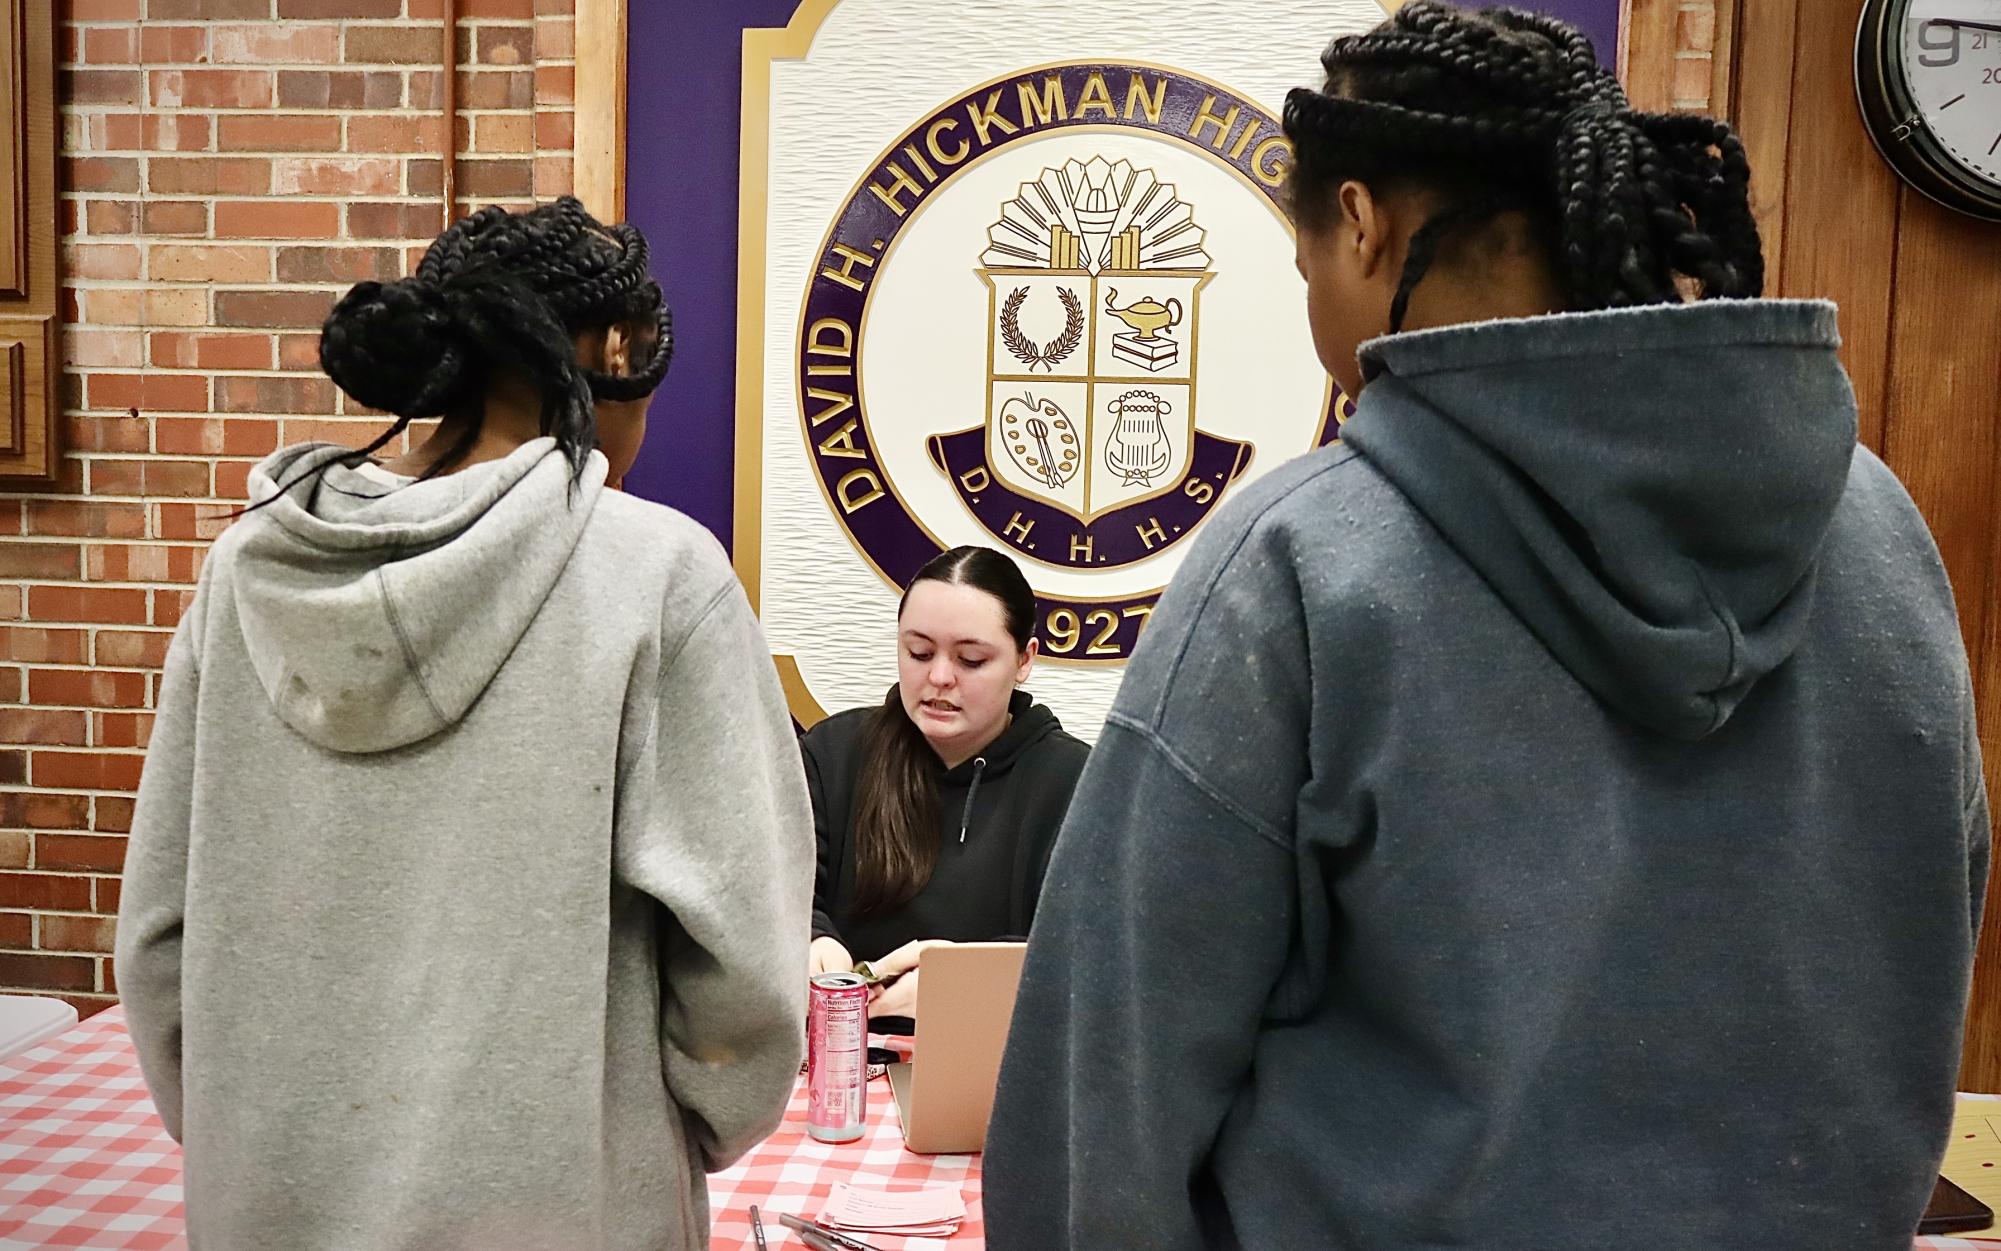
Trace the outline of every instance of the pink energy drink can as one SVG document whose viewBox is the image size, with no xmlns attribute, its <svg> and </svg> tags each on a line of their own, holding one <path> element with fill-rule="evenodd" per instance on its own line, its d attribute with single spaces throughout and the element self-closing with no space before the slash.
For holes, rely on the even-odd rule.
<svg viewBox="0 0 2001 1251">
<path fill-rule="evenodd" d="M 812 977 L 809 1005 L 808 1038 L 809 1133 L 814 1139 L 832 1144 L 858 1140 L 864 1133 L 867 1089 L 867 1027 L 868 985 L 861 976 L 850 973 L 828 973 Z"/>
</svg>

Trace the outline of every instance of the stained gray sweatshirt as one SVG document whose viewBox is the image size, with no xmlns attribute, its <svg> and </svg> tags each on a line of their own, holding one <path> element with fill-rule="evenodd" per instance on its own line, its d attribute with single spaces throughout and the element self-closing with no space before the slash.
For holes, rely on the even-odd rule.
<svg viewBox="0 0 2001 1251">
<path fill-rule="evenodd" d="M 1940 558 L 1911 500 L 1857 433 L 1831 305 L 1774 300 L 1568 315 L 1426 331 L 1366 346 L 1367 385 L 1342 443 L 1277 469 L 1230 503 L 1201 535 L 1143 636 L 1060 835 L 1038 912 L 988 1143 L 985 1208 L 993 1251 L 1070 1248 L 1583 1251 L 1635 1242 L 1664 1251 L 1908 1251 L 1947 1133 L 1990 843 L 1965 654 Z"/>
<path fill-rule="evenodd" d="M 709 1228 L 702 1170 L 722 1168 L 778 1124 L 801 1059 L 814 834 L 792 729 L 761 631 L 717 542 L 685 516 L 604 488 L 605 461 L 594 454 L 579 487 L 550 439 L 495 462 L 399 489 L 340 466 L 231 527 L 216 543 L 168 659 L 128 857 L 117 947 L 119 980 L 144 1072 L 168 1127 L 185 1145 L 188 1227 L 195 1248 L 560 1250 L 702 1248 Z M 344 450 L 321 446 L 280 451 L 251 477 L 256 500 Z"/>
</svg>

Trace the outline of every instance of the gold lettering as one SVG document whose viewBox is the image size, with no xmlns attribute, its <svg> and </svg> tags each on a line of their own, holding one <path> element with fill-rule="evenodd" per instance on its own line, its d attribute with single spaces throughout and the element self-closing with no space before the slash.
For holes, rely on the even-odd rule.
<svg viewBox="0 0 2001 1251">
<path fill-rule="evenodd" d="M 1198 478 L 1192 476 L 1184 482 L 1184 494 L 1202 504 L 1206 504 L 1213 500 L 1216 493 L 1213 487 Z"/>
<path fill-rule="evenodd" d="M 896 163 L 891 162 L 884 168 L 893 177 L 888 186 L 876 183 L 870 183 L 870 190 L 900 218 L 907 211 L 898 198 L 906 190 L 916 196 L 921 196 L 923 190 L 916 181 Z"/>
<path fill-rule="evenodd" d="M 997 129 L 1007 135 L 1014 135 L 1020 128 L 997 113 L 1000 92 L 997 88 L 989 96 L 983 109 L 978 103 L 969 103 L 966 109 L 976 132 L 978 143 L 983 147 L 991 143 L 990 130 Z"/>
<path fill-rule="evenodd" d="M 977 466 L 960 476 L 960 484 L 968 493 L 976 496 L 988 489 L 991 484 L 991 476 L 985 466 Z"/>
<path fill-rule="evenodd" d="M 927 183 L 934 184 L 938 181 L 938 176 L 935 171 L 924 159 L 914 144 L 905 144 L 903 150 L 917 166 Z"/>
<path fill-rule="evenodd" d="M 1291 145 L 1284 137 L 1275 135 L 1267 139 L 1256 148 L 1252 155 L 1253 172 L 1260 182 L 1275 188 L 1282 185 L 1293 156 Z"/>
<path fill-rule="evenodd" d="M 1004 534 L 1014 538 L 1018 544 L 1025 544 L 1028 540 L 1035 521 L 1024 522 L 1020 512 L 1016 511 L 1009 522 L 1004 528 Z"/>
<path fill-rule="evenodd" d="M 1038 124 L 1047 125 L 1053 120 L 1068 120 L 1068 108 L 1060 76 L 1050 75 L 1045 78 L 1042 92 L 1038 95 L 1028 83 L 1017 83 L 1023 127 L 1032 127 Z"/>
<path fill-rule="evenodd" d="M 1136 104 L 1143 109 L 1149 122 L 1156 125 L 1160 123 L 1167 83 L 1164 77 L 1155 79 L 1150 97 L 1140 74 L 1130 74 L 1124 113 L 1125 121 L 1133 118 Z"/>
<path fill-rule="evenodd" d="M 965 140 L 959 139 L 950 154 L 939 145 L 940 132 L 957 129 L 957 119 L 947 117 L 935 121 L 927 130 L 926 145 L 933 158 L 943 165 L 956 165 L 965 159 L 971 147 Z"/>
<path fill-rule="evenodd" d="M 1122 616 L 1129 618 L 1138 618 L 1140 622 L 1138 630 L 1143 631 L 1145 625 L 1150 618 L 1150 614 L 1154 606 L 1149 604 L 1128 607 L 1122 610 Z M 1138 637 L 1136 632 L 1135 641 Z"/>
<path fill-rule="evenodd" d="M 845 358 L 853 356 L 854 331 L 852 326 L 838 318 L 823 318 L 816 321 L 808 328 L 808 354 Z M 839 343 L 830 343 L 823 340 L 822 333 L 830 330 L 837 332 Z"/>
<path fill-rule="evenodd" d="M 1082 561 L 1087 564 L 1093 560 L 1094 537 L 1087 535 L 1072 535 L 1070 541 L 1070 560 L 1074 563 L 1078 561 L 1081 552 Z"/>
<path fill-rule="evenodd" d="M 809 414 L 810 424 L 815 427 L 842 414 L 854 406 L 853 396 L 816 388 L 808 387 L 806 394 L 808 399 L 825 401 L 829 404 L 816 415 Z"/>
<path fill-rule="evenodd" d="M 818 445 L 819 452 L 824 456 L 861 459 L 866 459 L 866 452 L 854 445 L 852 435 L 858 424 L 858 419 L 851 418 L 836 431 Z"/>
<path fill-rule="evenodd" d="M 1108 120 L 1117 121 L 1117 112 L 1102 73 L 1094 70 L 1088 77 L 1076 111 L 1076 117 L 1081 121 L 1093 109 L 1101 110 Z"/>
<path fill-rule="evenodd" d="M 876 264 L 874 258 L 843 243 L 836 242 L 831 250 L 842 259 L 838 269 L 830 265 L 824 266 L 821 275 L 858 291 L 864 289 L 864 280 L 855 278 L 853 273 L 856 263 L 871 268 Z"/>
<path fill-rule="evenodd" d="M 835 492 L 842 505 L 844 514 L 852 514 L 861 508 L 884 497 L 881 481 L 871 469 L 855 469 L 838 481 Z M 857 484 L 865 484 L 866 492 L 857 496 L 852 489 Z"/>
<path fill-rule="evenodd" d="M 1149 517 L 1149 526 L 1135 526 L 1136 531 L 1148 550 L 1153 550 L 1157 540 L 1163 542 L 1167 539 L 1165 532 L 1157 518 Z"/>
<path fill-rule="evenodd" d="M 1227 114 L 1220 118 L 1212 111 L 1217 98 L 1212 94 L 1207 94 L 1197 115 L 1188 132 L 1189 138 L 1200 141 L 1205 127 L 1214 127 L 1218 132 L 1211 146 L 1219 152 L 1223 149 L 1241 114 L 1241 106 L 1233 105 Z"/>
<path fill-rule="evenodd" d="M 853 367 L 846 365 L 828 365 L 814 364 L 808 366 L 806 372 L 808 377 L 821 377 L 825 376 L 840 377 L 849 377 L 853 375 Z"/>
</svg>

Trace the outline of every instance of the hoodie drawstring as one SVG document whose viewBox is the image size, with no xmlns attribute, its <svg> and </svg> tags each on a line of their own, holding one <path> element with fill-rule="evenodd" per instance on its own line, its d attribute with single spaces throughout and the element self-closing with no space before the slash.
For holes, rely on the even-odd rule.
<svg viewBox="0 0 2001 1251">
<path fill-rule="evenodd" d="M 973 804 L 982 775 L 988 763 L 984 757 L 975 758 L 973 774 L 962 814 L 961 828 L 959 834 L 959 843 L 963 845 L 967 834 Z"/>
</svg>

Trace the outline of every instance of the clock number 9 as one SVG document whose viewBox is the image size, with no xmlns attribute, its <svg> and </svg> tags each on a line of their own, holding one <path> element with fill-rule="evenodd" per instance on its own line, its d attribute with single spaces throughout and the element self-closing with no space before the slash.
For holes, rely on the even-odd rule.
<svg viewBox="0 0 2001 1251">
<path fill-rule="evenodd" d="M 1953 24 L 1937 21 L 1926 21 L 1919 31 L 1918 43 L 1927 53 L 1940 52 L 1948 54 L 1939 60 L 1928 55 L 1919 57 L 1919 64 L 1926 67 L 1948 67 L 1956 64 L 1960 57 L 1960 42 L 1961 28 Z M 1940 31 L 1946 36 L 1942 41 L 1934 40 L 1932 35 L 1935 30 Z"/>
</svg>

